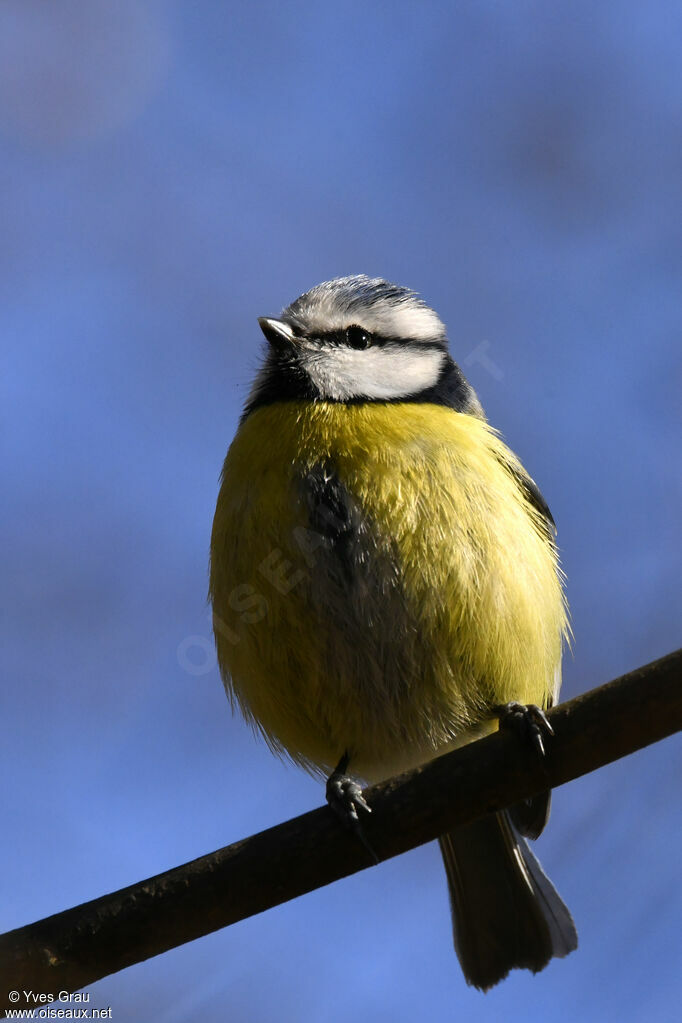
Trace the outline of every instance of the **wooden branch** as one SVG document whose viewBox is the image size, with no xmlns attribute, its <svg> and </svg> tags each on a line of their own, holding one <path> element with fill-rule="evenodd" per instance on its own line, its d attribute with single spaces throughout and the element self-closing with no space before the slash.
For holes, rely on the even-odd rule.
<svg viewBox="0 0 682 1023">
<path fill-rule="evenodd" d="M 157 876 L 0 936 L 0 1006 L 8 1007 L 8 991 L 72 992 L 105 976 L 372 865 L 365 848 L 341 824 L 330 809 L 325 806 Z M 498 732 L 366 791 L 373 813 L 365 822 L 366 837 L 383 861 L 489 812 L 570 781 L 682 729 L 682 649 L 670 655 L 554 708 L 549 715 L 555 733 L 543 761 L 521 746 L 513 733 Z"/>
</svg>

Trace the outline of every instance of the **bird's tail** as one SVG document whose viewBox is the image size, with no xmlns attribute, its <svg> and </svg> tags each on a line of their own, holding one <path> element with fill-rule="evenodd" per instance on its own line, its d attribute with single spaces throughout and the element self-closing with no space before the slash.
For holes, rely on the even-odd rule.
<svg viewBox="0 0 682 1023">
<path fill-rule="evenodd" d="M 577 947 L 577 933 L 570 912 L 506 812 L 489 815 L 439 838 L 448 879 L 452 911 L 455 947 L 467 982 L 484 991 L 501 981 L 513 967 L 529 969 L 535 973 L 543 969 L 553 957 L 564 957 Z"/>
</svg>

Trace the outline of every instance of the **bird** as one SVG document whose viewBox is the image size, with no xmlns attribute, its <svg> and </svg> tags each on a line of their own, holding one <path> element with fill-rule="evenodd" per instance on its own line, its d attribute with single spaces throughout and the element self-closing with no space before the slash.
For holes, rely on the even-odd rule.
<svg viewBox="0 0 682 1023">
<path fill-rule="evenodd" d="M 228 697 L 273 751 L 327 780 L 326 799 L 364 841 L 362 821 L 370 810 L 361 785 L 381 781 L 500 728 L 510 726 L 542 756 L 552 730 L 545 713 L 556 701 L 560 687 L 562 651 L 571 631 L 553 518 L 537 485 L 486 418 L 477 395 L 451 354 L 445 324 L 414 290 L 362 274 L 328 280 L 303 293 L 277 316 L 258 319 L 267 346 L 223 466 L 211 538 L 209 587 L 218 662 Z M 573 917 L 527 844 L 543 830 L 549 814 L 549 792 L 444 834 L 439 840 L 448 879 L 455 948 L 467 983 L 485 992 L 515 968 L 537 971 L 578 947 Z"/>
</svg>

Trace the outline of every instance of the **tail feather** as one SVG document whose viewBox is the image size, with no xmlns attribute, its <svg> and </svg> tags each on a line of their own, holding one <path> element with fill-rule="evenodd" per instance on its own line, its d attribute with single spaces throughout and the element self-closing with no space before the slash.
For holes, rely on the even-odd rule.
<svg viewBox="0 0 682 1023">
<path fill-rule="evenodd" d="M 551 805 L 551 790 L 515 804 L 509 808 L 508 813 L 512 824 L 518 833 L 530 839 L 537 839 L 544 829 L 548 821 Z"/>
<path fill-rule="evenodd" d="M 538 973 L 554 957 L 564 957 L 577 947 L 577 933 L 570 913 L 523 838 L 516 831 L 507 812 L 487 816 L 439 838 L 448 878 L 452 910 L 455 947 L 467 982 L 482 990 L 487 990 L 503 979 L 514 968 L 524 968 Z"/>
</svg>

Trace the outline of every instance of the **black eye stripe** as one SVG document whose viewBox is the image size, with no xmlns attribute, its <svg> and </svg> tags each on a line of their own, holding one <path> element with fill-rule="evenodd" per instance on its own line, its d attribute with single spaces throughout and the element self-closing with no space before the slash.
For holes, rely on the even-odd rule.
<svg viewBox="0 0 682 1023">
<path fill-rule="evenodd" d="M 305 333 L 308 339 L 321 345 L 336 347 L 349 347 L 360 350 L 370 347 L 384 345 L 391 339 L 380 337 L 356 325 L 352 325 L 348 328 L 339 330 L 320 333 Z"/>
<path fill-rule="evenodd" d="M 418 353 L 429 351 L 446 351 L 446 342 L 439 339 L 428 340 L 406 337 L 387 337 L 374 334 L 353 324 L 350 328 L 327 332 L 302 331 L 298 332 L 297 336 L 323 347 L 357 347 L 349 343 L 348 330 L 360 330 L 370 338 L 370 344 L 362 347 L 387 347 L 394 350 L 410 350 Z"/>
</svg>

